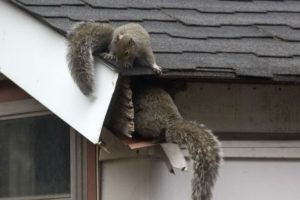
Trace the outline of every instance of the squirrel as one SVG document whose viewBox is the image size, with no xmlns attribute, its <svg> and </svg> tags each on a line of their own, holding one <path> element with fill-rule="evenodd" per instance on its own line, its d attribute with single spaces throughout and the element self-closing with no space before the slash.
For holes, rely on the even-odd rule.
<svg viewBox="0 0 300 200">
<path fill-rule="evenodd" d="M 184 120 L 173 101 L 170 95 L 164 90 L 160 88 L 144 88 L 133 93 L 133 99 L 135 110 L 135 126 L 137 134 L 144 138 L 163 139 L 167 142 L 176 143 L 180 145 L 186 145 L 193 162 L 192 199 L 195 200 L 210 200 L 212 196 L 212 189 L 217 177 L 220 164 L 222 160 L 219 141 L 212 133 L 210 130 L 204 128 L 204 126 L 195 122 Z"/>
<path fill-rule="evenodd" d="M 68 52 L 67 56 L 69 63 L 69 68 L 72 76 L 75 82 L 78 86 L 82 93 L 87 96 L 91 95 L 94 91 L 94 55 L 95 51 L 104 52 L 108 51 L 108 47 L 111 42 L 112 38 L 113 30 L 114 30 L 112 26 L 108 24 L 97 23 L 91 22 L 80 22 L 75 24 L 67 36 L 68 40 Z"/>
<path fill-rule="evenodd" d="M 112 59 L 116 58 L 117 62 L 121 64 L 125 68 L 132 67 L 136 62 L 137 64 L 152 68 L 152 70 L 158 73 L 161 73 L 161 67 L 156 64 L 156 62 L 151 45 L 151 40 L 149 35 L 147 31 L 140 25 L 136 23 L 129 23 L 119 27 L 114 30 L 113 35 L 112 41 L 109 46 L 110 52 L 107 54 L 105 54 L 105 58 Z"/>
<path fill-rule="evenodd" d="M 67 36 L 68 40 L 68 52 L 67 56 L 72 77 L 84 95 L 88 96 L 94 93 L 94 53 L 101 53 L 105 59 L 115 59 L 119 65 L 126 68 L 131 67 L 137 64 L 151 67 L 156 73 L 161 73 L 161 68 L 156 63 L 154 55 L 151 47 L 151 43 L 149 34 L 141 25 L 133 23 L 129 23 L 121 26 L 115 29 L 110 25 L 108 24 L 93 22 L 82 22 L 75 24 Z M 105 53 L 109 51 L 109 53 Z"/>
</svg>

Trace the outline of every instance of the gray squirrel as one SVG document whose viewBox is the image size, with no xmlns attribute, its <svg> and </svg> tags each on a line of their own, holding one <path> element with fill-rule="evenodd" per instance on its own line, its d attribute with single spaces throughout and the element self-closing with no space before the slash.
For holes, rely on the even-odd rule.
<svg viewBox="0 0 300 200">
<path fill-rule="evenodd" d="M 121 26 L 115 29 L 110 25 L 108 24 L 92 22 L 82 22 L 75 24 L 67 36 L 68 40 L 68 53 L 67 57 L 69 62 L 69 67 L 72 76 L 82 93 L 88 96 L 93 94 L 95 85 L 94 80 L 94 52 L 103 53 L 105 59 L 115 59 L 120 66 L 126 68 L 133 67 L 135 63 L 149 67 L 155 72 L 160 74 L 162 70 L 160 66 L 157 65 L 151 46 L 150 36 L 146 30 L 141 25 L 134 23 L 129 23 Z"/>
<path fill-rule="evenodd" d="M 212 190 L 217 176 L 220 163 L 222 159 L 220 152 L 220 146 L 218 140 L 213 134 L 198 123 L 184 120 L 180 114 L 170 95 L 165 90 L 155 87 L 142 87 L 142 89 L 135 88 L 133 92 L 134 118 L 135 129 L 138 134 L 145 138 L 163 139 L 168 142 L 186 145 L 194 163 L 194 172 L 192 184 L 192 200 L 210 200 L 212 195 Z M 94 92 L 94 52 L 103 52 L 105 57 L 111 59 L 115 58 L 120 65 L 125 68 L 133 66 L 135 62 L 145 65 L 153 69 L 156 73 L 161 73 L 161 69 L 156 63 L 151 47 L 149 34 L 142 26 L 132 23 L 124 25 L 114 29 L 108 24 L 104 24 L 91 22 L 83 22 L 75 25 L 68 35 L 69 47 L 68 51 L 69 67 L 73 78 L 83 93 L 88 96 Z"/>
<path fill-rule="evenodd" d="M 133 99 L 135 111 L 135 124 L 136 132 L 144 138 L 160 139 L 164 138 L 166 142 L 176 143 L 180 145 L 186 145 L 193 162 L 192 197 L 193 200 L 210 200 L 212 196 L 212 189 L 217 177 L 220 164 L 222 160 L 219 141 L 212 133 L 212 132 L 201 125 L 195 122 L 184 120 L 180 114 L 170 95 L 164 89 L 152 87 L 148 88 L 143 87 L 142 89 L 135 90 L 133 93 Z"/>
</svg>

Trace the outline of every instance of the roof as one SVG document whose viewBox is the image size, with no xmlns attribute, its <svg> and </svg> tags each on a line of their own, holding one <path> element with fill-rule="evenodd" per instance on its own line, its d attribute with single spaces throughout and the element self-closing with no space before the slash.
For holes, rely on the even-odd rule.
<svg viewBox="0 0 300 200">
<path fill-rule="evenodd" d="M 91 20 L 102 22 L 108 22 L 115 26 L 129 22 L 138 22 L 146 28 L 151 35 L 153 48 L 157 59 L 157 63 L 166 70 L 165 76 L 180 76 L 214 78 L 225 78 L 234 79 L 255 78 L 279 81 L 289 81 L 296 82 L 300 81 L 300 1 L 264 1 L 258 0 L 254 1 L 207 0 L 191 0 L 187 1 L 173 0 L 153 0 L 149 1 L 129 0 L 54 0 L 50 1 L 42 0 L 12 0 L 13 3 L 18 5 L 45 22 L 60 32 L 65 33 L 75 22 Z M 142 69 L 130 71 L 133 74 L 146 74 L 150 71 Z"/>
</svg>

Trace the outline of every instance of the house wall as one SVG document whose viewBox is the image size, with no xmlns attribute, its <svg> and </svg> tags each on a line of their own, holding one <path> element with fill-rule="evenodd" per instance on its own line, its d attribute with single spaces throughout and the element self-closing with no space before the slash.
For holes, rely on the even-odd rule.
<svg viewBox="0 0 300 200">
<path fill-rule="evenodd" d="M 250 84 L 226 84 L 189 82 L 185 91 L 178 92 L 175 96 L 175 102 L 183 116 L 187 119 L 198 121 L 205 124 L 214 131 L 229 134 L 238 133 L 233 136 L 249 133 L 248 137 L 256 133 L 267 135 L 269 133 L 275 133 L 278 135 L 285 133 L 290 136 L 297 135 L 300 131 L 300 85 L 272 85 Z"/>
<path fill-rule="evenodd" d="M 220 174 L 214 192 L 213 200 L 280 200 L 284 199 L 297 200 L 300 198 L 299 184 L 300 186 L 300 175 L 299 170 L 300 164 L 299 160 L 272 160 L 264 159 L 260 160 L 252 159 L 236 159 L 234 160 L 226 160 L 221 169 Z M 102 189 L 102 200 L 115 200 L 119 199 L 126 200 L 171 200 L 190 200 L 191 188 L 191 172 L 176 171 L 176 175 L 168 173 L 167 169 L 164 163 L 160 160 L 146 159 L 132 159 L 126 160 L 108 161 L 103 164 Z"/>
<path fill-rule="evenodd" d="M 300 141 L 299 134 L 300 126 L 299 122 L 300 96 L 300 86 L 276 85 L 241 84 L 205 83 L 189 82 L 186 89 L 175 94 L 175 101 L 180 111 L 186 119 L 195 120 L 205 124 L 212 129 L 222 138 L 225 161 L 221 168 L 220 175 L 214 191 L 214 200 L 246 200 L 250 199 L 263 200 L 279 200 L 283 199 L 296 200 L 300 198 L 300 192 L 297 187 L 300 183 Z M 162 160 L 151 158 L 123 159 L 102 162 L 102 169 L 101 200 L 115 200 L 120 199 L 127 200 L 138 200 L 142 199 L 149 200 L 189 200 L 191 192 L 191 171 L 187 172 L 176 171 L 176 175 L 170 174 Z"/>
</svg>

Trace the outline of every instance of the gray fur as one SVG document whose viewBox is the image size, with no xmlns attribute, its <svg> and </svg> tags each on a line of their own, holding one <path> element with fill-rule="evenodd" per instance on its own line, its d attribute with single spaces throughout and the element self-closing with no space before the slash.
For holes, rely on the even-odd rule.
<svg viewBox="0 0 300 200">
<path fill-rule="evenodd" d="M 146 138 L 158 138 L 164 135 L 167 142 L 173 142 L 182 145 L 187 145 L 189 152 L 194 163 L 194 170 L 192 184 L 192 200 L 210 200 L 212 196 L 212 190 L 218 174 L 219 166 L 222 160 L 220 149 L 220 144 L 216 137 L 212 134 L 210 130 L 207 131 L 204 126 L 195 122 L 187 121 L 182 118 L 177 108 L 169 94 L 160 88 L 152 88 L 148 89 L 143 89 L 134 92 L 135 121 L 135 125 L 137 133 Z"/>
<path fill-rule="evenodd" d="M 166 129 L 166 138 L 168 142 L 174 142 L 180 144 L 187 144 L 188 150 L 194 163 L 194 173 L 192 182 L 193 188 L 192 194 L 193 200 L 210 200 L 212 195 L 212 191 L 211 190 L 214 184 L 218 174 L 219 165 L 221 160 L 219 147 L 219 143 L 214 135 L 206 131 L 195 122 L 183 120 L 169 123 Z"/>
<path fill-rule="evenodd" d="M 74 26 L 68 34 L 68 53 L 67 57 L 69 62 L 69 67 L 72 76 L 74 80 L 82 92 L 84 94 L 88 96 L 93 94 L 95 86 L 94 79 L 94 59 L 93 54 L 95 51 L 99 52 L 103 52 L 107 51 L 109 45 L 112 39 L 113 29 L 109 24 L 104 24 L 92 22 L 81 22 L 74 25 Z"/>
<path fill-rule="evenodd" d="M 114 30 L 112 41 L 110 45 L 110 55 L 114 55 L 120 65 L 126 68 L 131 67 L 136 63 L 139 65 L 143 65 L 149 67 L 157 73 L 161 73 L 161 68 L 156 63 L 155 57 L 151 45 L 151 39 L 148 33 L 141 25 L 134 23 L 129 23 L 119 27 Z M 126 51 L 129 54 L 125 54 Z"/>
</svg>

